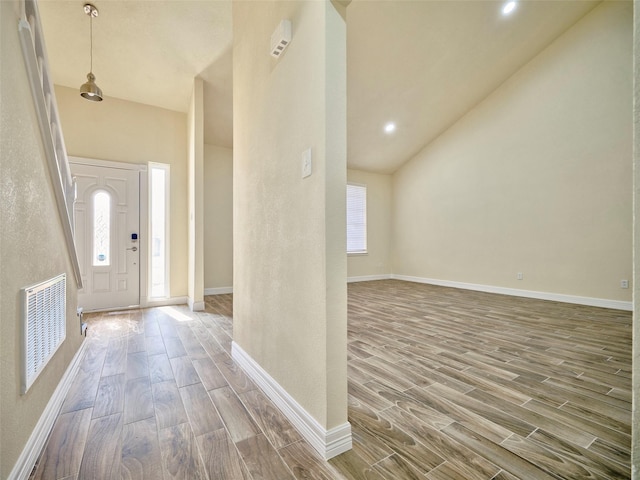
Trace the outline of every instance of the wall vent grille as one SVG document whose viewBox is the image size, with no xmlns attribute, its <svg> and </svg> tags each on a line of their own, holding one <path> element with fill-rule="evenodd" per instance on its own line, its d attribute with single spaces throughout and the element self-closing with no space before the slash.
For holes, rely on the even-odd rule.
<svg viewBox="0 0 640 480">
<path fill-rule="evenodd" d="M 26 393 L 62 343 L 66 337 L 66 274 L 62 274 L 49 280 L 23 289 L 23 364 L 22 394 Z"/>
</svg>

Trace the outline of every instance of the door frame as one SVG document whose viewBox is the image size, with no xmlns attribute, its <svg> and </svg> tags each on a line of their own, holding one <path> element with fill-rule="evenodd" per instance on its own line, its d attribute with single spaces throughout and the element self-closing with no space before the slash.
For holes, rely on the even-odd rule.
<svg viewBox="0 0 640 480">
<path fill-rule="evenodd" d="M 143 308 L 148 306 L 148 270 L 149 266 L 148 261 L 149 243 L 148 234 L 149 230 L 148 189 L 148 166 L 145 164 L 139 164 L 89 158 L 85 157 L 69 156 L 69 163 L 100 167 L 106 167 L 127 170 L 139 171 L 139 230 L 140 240 L 138 244 L 140 250 L 139 261 L 139 306 Z M 119 308 L 116 310 L 121 310 L 124 308 Z"/>
</svg>

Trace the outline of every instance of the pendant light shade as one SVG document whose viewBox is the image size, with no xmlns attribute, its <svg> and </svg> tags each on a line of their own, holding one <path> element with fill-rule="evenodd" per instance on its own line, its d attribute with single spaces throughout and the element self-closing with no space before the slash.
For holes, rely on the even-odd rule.
<svg viewBox="0 0 640 480">
<path fill-rule="evenodd" d="M 91 72 L 87 74 L 87 81 L 80 88 L 80 93 L 82 97 L 88 100 L 95 101 L 102 101 L 103 99 L 102 92 L 95 82 L 95 77 Z"/>
<path fill-rule="evenodd" d="M 93 18 L 98 16 L 98 10 L 93 4 L 85 4 L 83 8 L 84 13 L 88 15 L 90 19 L 90 71 L 87 75 L 87 82 L 80 87 L 80 95 L 84 98 L 91 101 L 103 101 L 103 96 L 102 91 L 95 82 L 95 77 L 92 71 L 92 40 L 93 36 L 92 31 L 92 22 Z"/>
</svg>

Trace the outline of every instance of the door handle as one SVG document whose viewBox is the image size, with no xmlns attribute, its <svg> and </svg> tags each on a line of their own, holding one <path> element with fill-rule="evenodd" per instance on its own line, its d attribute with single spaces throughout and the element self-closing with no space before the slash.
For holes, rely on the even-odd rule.
<svg viewBox="0 0 640 480">
<path fill-rule="evenodd" d="M 127 250 L 132 250 L 130 251 L 136 252 L 138 250 L 136 246 L 134 246 L 130 248 L 127 248 Z"/>
</svg>

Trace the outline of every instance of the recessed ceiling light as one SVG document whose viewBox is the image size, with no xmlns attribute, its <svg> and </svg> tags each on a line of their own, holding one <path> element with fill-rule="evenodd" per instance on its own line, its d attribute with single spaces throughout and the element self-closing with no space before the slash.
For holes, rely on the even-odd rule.
<svg viewBox="0 0 640 480">
<path fill-rule="evenodd" d="M 517 5 L 517 1 L 511 0 L 505 4 L 502 10 L 503 15 L 508 15 L 514 11 Z"/>
<path fill-rule="evenodd" d="M 396 130 L 396 126 L 395 123 L 391 122 L 388 122 L 384 127 L 384 131 L 387 133 L 391 133 L 395 131 Z"/>
</svg>

